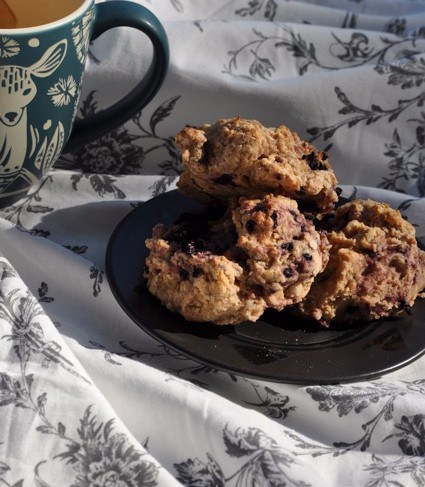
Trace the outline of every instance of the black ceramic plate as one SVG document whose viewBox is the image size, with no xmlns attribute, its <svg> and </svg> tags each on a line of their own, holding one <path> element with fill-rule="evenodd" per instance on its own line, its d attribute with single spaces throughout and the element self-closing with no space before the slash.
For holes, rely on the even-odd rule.
<svg viewBox="0 0 425 487">
<path fill-rule="evenodd" d="M 106 259 L 106 272 L 113 292 L 118 302 L 139 327 L 164 344 L 201 363 L 236 374 L 270 381 L 307 384 L 316 383 L 335 383 L 371 379 L 400 368 L 412 362 L 425 352 L 425 300 L 418 300 L 412 310 L 412 315 L 395 320 L 383 320 L 359 325 L 353 329 L 327 330 L 307 323 L 284 312 L 267 312 L 255 323 L 247 322 L 234 326 L 218 326 L 210 324 L 188 322 L 178 315 L 170 312 L 148 292 L 142 281 L 144 261 L 147 255 L 145 239 L 151 236 L 152 227 L 158 223 L 172 223 L 184 212 L 202 212 L 203 206 L 184 197 L 177 191 L 171 191 L 146 202 L 126 216 L 116 228 L 108 244 Z"/>
</svg>

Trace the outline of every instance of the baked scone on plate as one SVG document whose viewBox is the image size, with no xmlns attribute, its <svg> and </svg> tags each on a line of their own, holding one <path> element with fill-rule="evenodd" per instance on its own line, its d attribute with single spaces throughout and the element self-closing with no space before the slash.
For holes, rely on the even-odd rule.
<svg viewBox="0 0 425 487">
<path fill-rule="evenodd" d="M 227 209 L 224 215 L 213 219 L 195 215 L 184 218 L 172 225 L 155 225 L 152 237 L 145 242 L 149 250 L 144 275 L 149 291 L 161 301 L 169 310 L 179 313 L 188 321 L 209 322 L 221 325 L 239 323 L 247 320 L 256 321 L 268 307 L 280 310 L 286 306 L 297 303 L 305 297 L 316 275 L 323 270 L 328 258 L 328 243 L 323 234 L 316 231 L 311 221 L 306 219 L 298 210 L 296 202 L 282 196 L 268 195 L 260 199 L 241 199 L 237 205 Z"/>
<path fill-rule="evenodd" d="M 232 216 L 238 237 L 236 246 L 238 251 L 245 255 L 244 267 L 246 271 L 245 278 L 248 286 L 256 290 L 264 299 L 267 306 L 280 311 L 289 305 L 299 302 L 306 296 L 315 278 L 325 267 L 328 261 L 328 255 L 329 245 L 324 232 L 320 233 L 315 228 L 311 220 L 306 218 L 298 209 L 296 201 L 280 196 L 268 195 L 260 199 L 247 199 L 241 198 L 239 206 L 233 210 Z"/>
<path fill-rule="evenodd" d="M 199 127 L 185 127 L 175 137 L 176 144 L 181 153 L 183 171 L 178 182 L 179 189 L 188 196 L 206 202 L 229 199 L 235 196 L 257 197 L 270 193 L 283 195 L 294 199 L 313 212 L 327 212 L 333 209 L 338 197 L 336 186 L 337 180 L 329 162 L 327 153 L 320 151 L 307 142 L 301 140 L 298 135 L 283 125 L 277 128 L 267 128 L 257 121 L 238 118 L 222 119 L 211 125 L 206 124 Z"/>
<path fill-rule="evenodd" d="M 297 307 L 303 316 L 316 320 L 327 326 L 332 322 L 350 323 L 397 316 L 410 309 L 414 302 L 425 286 L 424 271 L 425 253 L 419 249 L 415 237 L 415 228 L 402 217 L 401 213 L 388 205 L 370 200 L 356 200 L 341 206 L 326 224 L 329 229 L 327 236 L 331 246 L 330 251 L 329 262 L 322 274 L 318 275 L 307 296 Z"/>
</svg>

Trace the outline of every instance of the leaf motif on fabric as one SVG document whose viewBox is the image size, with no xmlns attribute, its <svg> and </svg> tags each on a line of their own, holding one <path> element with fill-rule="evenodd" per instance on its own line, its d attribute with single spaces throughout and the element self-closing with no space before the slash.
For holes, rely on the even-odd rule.
<svg viewBox="0 0 425 487">
<path fill-rule="evenodd" d="M 40 411 L 44 416 L 45 412 L 45 406 L 47 402 L 47 393 L 43 392 L 45 393 L 43 393 L 37 397 L 37 406 Z"/>
<path fill-rule="evenodd" d="M 266 7 L 265 9 L 264 16 L 267 20 L 272 21 L 274 20 L 277 10 L 277 3 L 273 0 L 268 0 L 266 3 Z"/>
<path fill-rule="evenodd" d="M 345 28 L 354 29 L 357 27 L 357 21 L 358 17 L 356 13 L 351 12 L 347 12 L 342 23 L 341 28 Z"/>
<path fill-rule="evenodd" d="M 105 352 L 104 355 L 105 360 L 109 363 L 113 365 L 122 365 L 121 363 L 117 361 L 113 358 L 113 354 L 112 354 L 109 352 Z"/>
<path fill-rule="evenodd" d="M 1 476 L 5 473 L 10 470 L 10 467 L 5 463 L 1 461 L 0 462 L 0 476 Z"/>
<path fill-rule="evenodd" d="M 404 18 L 393 18 L 384 26 L 383 30 L 386 32 L 395 34 L 399 36 L 403 36 L 405 34 L 406 28 L 406 19 Z"/>
<path fill-rule="evenodd" d="M 42 461 L 38 463 L 37 464 L 34 469 L 34 478 L 36 487 L 53 487 L 53 486 L 49 484 L 42 479 L 40 474 L 39 472 L 40 466 L 47 462 L 46 461 Z"/>
<path fill-rule="evenodd" d="M 244 17 L 249 16 L 253 16 L 264 8 L 263 17 L 269 21 L 273 21 L 275 17 L 277 9 L 277 3 L 273 0 L 250 0 L 247 7 L 240 8 L 235 11 L 235 14 Z"/>
<path fill-rule="evenodd" d="M 405 382 L 406 387 L 408 391 L 410 391 L 424 395 L 425 395 L 425 379 L 420 379 L 410 382 Z"/>
<path fill-rule="evenodd" d="M 184 7 L 183 3 L 179 0 L 170 0 L 172 5 L 176 10 L 178 12 L 182 12 L 184 11 Z"/>
<path fill-rule="evenodd" d="M 1 461 L 0 462 L 0 484 L 5 485 L 7 486 L 5 487 L 23 487 L 23 484 L 24 480 L 22 479 L 12 484 L 6 481 L 3 477 L 6 474 L 11 471 L 11 468 L 5 463 Z"/>
<path fill-rule="evenodd" d="M 56 431 L 52 425 L 40 425 L 38 426 L 37 426 L 36 430 L 44 434 L 50 434 L 55 435 L 56 433 Z"/>
<path fill-rule="evenodd" d="M 227 453 L 231 456 L 239 457 L 248 455 L 260 449 L 266 448 L 266 449 L 276 445 L 274 441 L 266 436 L 262 431 L 257 428 L 253 428 L 253 427 L 245 429 L 238 428 L 232 432 L 227 425 L 223 431 L 223 437 Z"/>
<path fill-rule="evenodd" d="M 117 180 L 108 175 L 92 175 L 88 177 L 92 187 L 99 195 L 103 197 L 107 194 L 112 194 L 118 199 L 123 199 L 126 197 L 124 192 L 115 185 L 114 184 Z"/>
<path fill-rule="evenodd" d="M 389 74 L 388 84 L 395 86 L 399 85 L 403 89 L 407 89 L 415 87 L 420 87 L 425 81 L 425 65 L 420 56 L 421 52 L 416 50 L 405 49 L 398 52 L 391 62 L 387 62 L 385 71 Z"/>
<path fill-rule="evenodd" d="M 335 408 L 339 417 L 347 415 L 351 412 L 359 413 L 371 405 L 377 403 L 382 399 L 397 395 L 404 395 L 405 391 L 401 391 L 389 384 L 372 383 L 371 385 L 359 386 L 344 386 L 340 385 L 332 386 L 319 386 L 307 387 L 306 391 L 311 397 L 315 401 L 319 403 L 319 410 L 329 412 Z"/>
<path fill-rule="evenodd" d="M 66 427 L 59 421 L 57 426 L 57 430 L 60 436 L 64 436 L 66 432 Z"/>
<path fill-rule="evenodd" d="M 78 190 L 78 184 L 83 177 L 83 175 L 81 174 L 75 174 L 71 175 L 71 178 L 70 178 L 73 189 L 76 191 Z"/>
<path fill-rule="evenodd" d="M 28 233 L 33 236 L 42 237 L 40 238 L 45 238 L 49 237 L 50 233 L 50 232 L 45 230 L 34 228 L 36 229 L 29 230 Z"/>
<path fill-rule="evenodd" d="M 39 289 L 38 287 L 39 302 L 48 303 L 53 302 L 54 300 L 54 298 L 47 295 L 48 293 L 48 287 L 47 283 L 43 282 L 40 285 Z"/>
<path fill-rule="evenodd" d="M 81 246 L 74 245 L 74 246 L 69 245 L 65 245 L 64 247 L 69 250 L 73 252 L 78 255 L 81 255 L 87 252 L 88 248 L 89 247 L 85 245 Z"/>
<path fill-rule="evenodd" d="M 95 97 L 96 91 L 97 90 L 93 90 L 88 93 L 86 98 L 82 101 L 81 114 L 83 117 L 87 117 L 95 114 L 98 110 L 98 103 Z"/>
<path fill-rule="evenodd" d="M 181 96 L 174 96 L 161 104 L 156 108 L 151 117 L 149 125 L 151 130 L 152 134 L 157 134 L 155 132 L 157 124 L 163 121 L 170 116 L 175 107 L 176 104 L 180 97 Z"/>
<path fill-rule="evenodd" d="M 249 68 L 249 73 L 253 79 L 254 78 L 258 77 L 262 79 L 266 80 L 272 76 L 272 72 L 276 71 L 275 66 L 271 62 L 269 58 L 264 57 L 260 57 L 253 51 L 250 52 L 254 55 L 254 59 L 252 63 Z"/>
<path fill-rule="evenodd" d="M 3 406 L 14 405 L 17 407 L 28 407 L 28 395 L 27 390 L 23 386 L 19 380 L 13 378 L 6 373 L 0 373 L 0 407 Z M 29 389 L 33 378 L 31 374 L 25 377 L 29 382 Z"/>
<path fill-rule="evenodd" d="M 267 386 L 264 387 L 265 396 L 261 394 L 260 387 L 255 385 L 251 383 L 252 386 L 260 402 L 244 401 L 248 404 L 263 408 L 266 415 L 273 418 L 278 419 L 285 419 L 291 410 L 292 412 L 296 408 L 292 406 L 286 407 L 289 401 L 289 397 L 285 395 L 279 393 Z"/>
<path fill-rule="evenodd" d="M 225 487 L 225 480 L 224 475 L 219 465 L 209 453 L 207 453 L 207 462 L 202 462 L 199 458 L 189 459 L 184 462 L 173 464 L 177 472 L 177 479 L 185 485 L 201 486 L 206 487 Z"/>
<path fill-rule="evenodd" d="M 151 196 L 154 197 L 158 196 L 166 192 L 169 188 L 174 182 L 177 178 L 176 176 L 164 176 L 159 179 L 152 185 L 148 188 L 151 190 Z"/>
<path fill-rule="evenodd" d="M 94 265 L 90 267 L 90 279 L 94 279 L 93 288 L 93 296 L 96 297 L 100 294 L 101 290 L 101 284 L 103 283 L 103 279 L 104 271 L 99 267 L 100 266 Z"/>
<path fill-rule="evenodd" d="M 5 278 L 17 277 L 18 275 L 15 270 L 8 262 L 4 260 L 0 260 L 0 280 L 7 279 Z"/>
<path fill-rule="evenodd" d="M 29 205 L 26 207 L 26 211 L 30 213 L 48 213 L 53 211 L 55 209 L 54 208 L 46 206 L 38 205 Z"/>
</svg>

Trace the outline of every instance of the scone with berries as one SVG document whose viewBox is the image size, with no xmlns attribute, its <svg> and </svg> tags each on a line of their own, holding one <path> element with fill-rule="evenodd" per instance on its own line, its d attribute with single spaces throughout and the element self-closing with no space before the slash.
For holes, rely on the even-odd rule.
<svg viewBox="0 0 425 487">
<path fill-rule="evenodd" d="M 323 233 L 317 232 L 312 223 L 301 214 L 295 201 L 282 196 L 269 195 L 256 199 L 242 199 L 218 218 L 210 218 L 197 215 L 187 216 L 175 224 L 154 226 L 152 237 L 145 242 L 149 251 L 144 274 L 149 291 L 161 301 L 169 310 L 180 313 L 186 320 L 219 324 L 236 324 L 247 320 L 256 321 L 267 307 L 281 310 L 287 306 L 300 302 L 308 292 L 316 275 L 323 270 L 328 259 L 328 242 Z"/>
<path fill-rule="evenodd" d="M 370 200 L 357 200 L 342 205 L 325 224 L 328 229 L 327 236 L 331 246 L 329 260 L 324 272 L 318 275 L 307 296 L 297 307 L 303 316 L 316 320 L 327 326 L 332 322 L 352 323 L 358 321 L 366 321 L 387 317 L 394 317 L 408 311 L 425 286 L 424 271 L 425 253 L 418 248 L 415 236 L 415 228 L 402 217 L 401 213 L 388 205 Z"/>
<path fill-rule="evenodd" d="M 307 142 L 301 140 L 296 133 L 282 125 L 277 128 L 267 128 L 257 121 L 238 118 L 220 120 L 211 125 L 206 124 L 198 127 L 185 127 L 175 137 L 176 144 L 181 153 L 183 171 L 178 182 L 179 189 L 188 196 L 205 202 L 226 201 L 236 196 L 261 197 L 269 193 L 286 196 L 296 200 L 307 211 L 324 213 L 332 210 L 338 198 L 337 180 L 328 159 L 328 154 L 317 149 Z"/>
</svg>

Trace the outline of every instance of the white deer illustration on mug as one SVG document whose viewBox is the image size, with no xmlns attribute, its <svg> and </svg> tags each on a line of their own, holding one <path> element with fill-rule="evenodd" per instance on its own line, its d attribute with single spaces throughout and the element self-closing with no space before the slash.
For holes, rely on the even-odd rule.
<svg viewBox="0 0 425 487">
<path fill-rule="evenodd" d="M 37 179 L 30 171 L 22 168 L 28 153 L 32 153 L 36 150 L 31 144 L 36 144 L 38 138 L 33 134 L 39 134 L 38 129 L 31 126 L 28 121 L 28 107 L 37 94 L 37 87 L 34 78 L 45 78 L 51 76 L 61 64 L 67 51 L 67 41 L 64 39 L 49 47 L 38 61 L 28 67 L 13 65 L 0 66 L 0 194 L 20 175 L 32 183 Z M 52 139 L 48 145 L 63 145 L 63 126 L 59 124 Z M 60 147 L 55 147 L 54 152 L 59 151 Z M 56 144 L 52 141 L 56 137 Z M 45 138 L 44 144 L 48 143 Z M 58 132 L 62 137 L 61 141 Z"/>
</svg>

